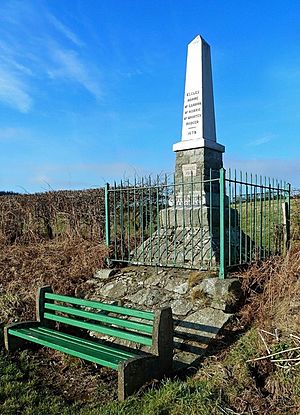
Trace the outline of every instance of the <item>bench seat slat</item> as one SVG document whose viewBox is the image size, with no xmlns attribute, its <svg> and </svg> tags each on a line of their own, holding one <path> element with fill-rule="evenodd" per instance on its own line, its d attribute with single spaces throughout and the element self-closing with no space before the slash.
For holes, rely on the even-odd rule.
<svg viewBox="0 0 300 415">
<path fill-rule="evenodd" d="M 82 299 L 68 296 L 60 295 L 52 293 L 45 293 L 45 299 L 48 299 L 62 302 L 66 302 L 72 304 L 79 305 L 92 308 L 99 309 L 133 317 L 154 321 L 154 312 L 148 312 L 119 306 L 107 304 L 96 301 Z"/>
<path fill-rule="evenodd" d="M 152 346 L 152 337 L 144 335 L 140 335 L 124 330 L 117 329 L 105 326 L 101 326 L 96 324 L 89 323 L 65 317 L 59 316 L 55 314 L 48 313 L 44 312 L 44 318 L 54 321 L 63 323 L 69 325 L 89 330 L 116 337 L 138 343 L 148 346 Z"/>
<path fill-rule="evenodd" d="M 118 356 L 128 358 L 134 357 L 137 354 L 121 349 L 112 347 L 106 344 L 99 343 L 96 339 L 91 340 L 83 338 L 78 337 L 70 334 L 55 330 L 42 326 L 36 328 L 31 328 L 30 331 L 40 333 L 47 335 L 53 336 L 57 338 L 61 338 L 62 340 L 84 346 L 86 348 L 93 349 L 96 351 L 108 351 L 112 354 Z"/>
<path fill-rule="evenodd" d="M 153 329 L 153 325 L 141 323 L 136 322 L 108 316 L 103 314 L 95 313 L 70 307 L 61 306 L 56 304 L 46 303 L 45 305 L 45 309 L 48 309 L 85 318 L 98 321 L 105 323 L 111 324 L 128 329 L 131 329 L 139 331 L 150 334 L 152 334 Z"/>
<path fill-rule="evenodd" d="M 73 356 L 81 358 L 113 369 L 117 369 L 119 362 L 128 359 L 124 356 L 125 357 L 116 356 L 107 352 L 101 351 L 97 351 L 86 348 L 84 346 L 68 342 L 59 338 L 41 333 L 36 333 L 29 328 L 27 329 L 10 329 L 9 333 L 16 336 L 44 346 L 46 346 Z"/>
</svg>

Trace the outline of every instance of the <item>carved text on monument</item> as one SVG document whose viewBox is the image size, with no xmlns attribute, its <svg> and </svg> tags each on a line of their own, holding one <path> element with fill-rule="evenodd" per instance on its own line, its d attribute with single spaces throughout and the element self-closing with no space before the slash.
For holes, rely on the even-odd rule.
<svg viewBox="0 0 300 415">
<path fill-rule="evenodd" d="M 184 114 L 183 121 L 186 127 L 189 131 L 188 130 L 188 135 L 192 135 L 198 133 L 195 131 L 197 127 L 197 124 L 199 124 L 199 118 L 201 118 L 202 114 L 202 104 L 200 98 L 199 100 L 200 95 L 200 91 L 198 90 L 194 90 L 196 91 L 191 91 L 186 93 L 184 109 Z"/>
<path fill-rule="evenodd" d="M 174 195 L 170 196 L 169 201 L 169 206 L 172 207 L 180 208 L 185 207 L 187 208 L 204 206 L 206 202 L 205 196 L 202 192 L 198 191 L 194 191 L 188 193 L 184 195 L 180 192 L 174 197 Z"/>
</svg>

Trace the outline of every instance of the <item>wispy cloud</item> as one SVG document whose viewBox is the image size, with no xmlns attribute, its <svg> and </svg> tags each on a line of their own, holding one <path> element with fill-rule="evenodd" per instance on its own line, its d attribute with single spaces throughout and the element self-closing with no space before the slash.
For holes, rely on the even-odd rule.
<svg viewBox="0 0 300 415">
<path fill-rule="evenodd" d="M 48 19 L 51 24 L 68 39 L 77 46 L 80 47 L 84 46 L 84 42 L 72 31 L 65 25 L 60 21 L 53 15 L 49 13 L 48 14 Z"/>
<path fill-rule="evenodd" d="M 264 144 L 268 143 L 273 140 L 275 136 L 273 135 L 265 135 L 261 137 L 248 142 L 247 145 L 250 146 L 260 146 Z"/>
<path fill-rule="evenodd" d="M 142 177 L 151 173 L 141 166 L 135 166 L 125 163 L 88 163 L 66 164 L 53 163 L 51 164 L 35 165 L 31 183 L 35 185 L 42 186 L 46 185 L 48 189 L 71 188 L 89 188 L 102 186 L 107 182 L 115 180 L 119 181 L 120 177 L 124 179 L 124 181 L 128 179 L 130 180 L 136 177 Z"/>
<path fill-rule="evenodd" d="M 11 127 L 6 127 L 1 129 L 0 130 L 0 141 L 12 141 L 24 138 L 27 134 L 25 130 L 21 128 Z"/>
<path fill-rule="evenodd" d="M 228 158 L 225 163 L 226 168 L 231 168 L 245 172 L 256 174 L 273 178 L 280 180 L 284 180 L 291 183 L 293 187 L 300 188 L 300 158 L 297 157 L 292 159 L 263 158 L 247 159 L 236 159 Z"/>
<path fill-rule="evenodd" d="M 274 79 L 279 80 L 282 82 L 286 82 L 297 83 L 299 86 L 300 78 L 299 59 L 298 62 L 292 62 L 288 63 L 288 62 L 283 63 L 281 62 L 274 66 L 270 68 L 270 74 Z"/>
<path fill-rule="evenodd" d="M 28 112 L 32 108 L 33 101 L 31 97 L 28 92 L 28 87 L 26 83 L 16 74 L 12 73 L 9 69 L 1 68 L 0 66 L 0 101 L 24 113 Z"/>
<path fill-rule="evenodd" d="M 86 45 L 74 31 L 55 16 L 49 12 L 45 2 L 26 2 L 26 7 L 23 1 L 12 0 L 4 3 L 0 17 L 0 102 L 23 113 L 29 112 L 33 107 L 34 101 L 38 99 L 36 92 L 32 89 L 33 81 L 37 86 L 42 80 L 46 81 L 49 77 L 67 82 L 76 82 L 98 100 L 102 95 L 102 89 L 99 80 L 99 74 L 86 50 Z M 66 85 L 66 94 L 68 90 Z"/>
<path fill-rule="evenodd" d="M 68 80 L 77 82 L 83 86 L 87 90 L 98 99 L 102 96 L 102 92 L 98 80 L 95 80 L 91 72 L 88 68 L 82 61 L 79 57 L 78 53 L 72 50 L 63 49 L 56 47 L 52 47 L 51 52 L 53 59 L 58 65 L 57 69 L 48 70 L 48 75 L 53 78 L 63 78 Z"/>
</svg>

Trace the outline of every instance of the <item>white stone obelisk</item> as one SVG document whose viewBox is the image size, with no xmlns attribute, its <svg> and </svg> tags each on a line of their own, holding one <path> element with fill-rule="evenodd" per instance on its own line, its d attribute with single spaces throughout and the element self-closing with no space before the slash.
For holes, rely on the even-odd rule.
<svg viewBox="0 0 300 415">
<path fill-rule="evenodd" d="M 199 34 L 188 46 L 186 70 L 184 101 L 181 141 L 173 146 L 174 152 L 206 147 L 217 151 L 223 154 L 225 147 L 217 143 L 216 138 L 215 117 L 213 91 L 211 61 L 210 46 Z"/>
</svg>

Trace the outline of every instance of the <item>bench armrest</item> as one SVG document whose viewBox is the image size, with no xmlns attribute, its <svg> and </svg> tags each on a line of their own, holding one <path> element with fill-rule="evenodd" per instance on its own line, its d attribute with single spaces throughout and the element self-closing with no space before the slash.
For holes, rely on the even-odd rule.
<svg viewBox="0 0 300 415">
<path fill-rule="evenodd" d="M 171 365 L 172 367 L 173 351 L 173 337 L 174 333 L 172 311 L 171 307 L 167 307 L 155 311 L 155 316 L 153 328 L 153 335 L 152 337 L 153 341 L 150 353 L 160 358 L 161 364 L 165 366 L 166 370 Z"/>
<path fill-rule="evenodd" d="M 27 322 L 22 322 L 12 323 L 4 327 L 4 339 L 5 347 L 7 351 L 15 351 L 15 350 L 23 347 L 26 343 L 26 341 L 18 337 L 9 334 L 9 329 L 17 329 L 22 328 L 37 327 L 41 325 L 41 323 L 37 321 L 25 321 Z"/>
</svg>

